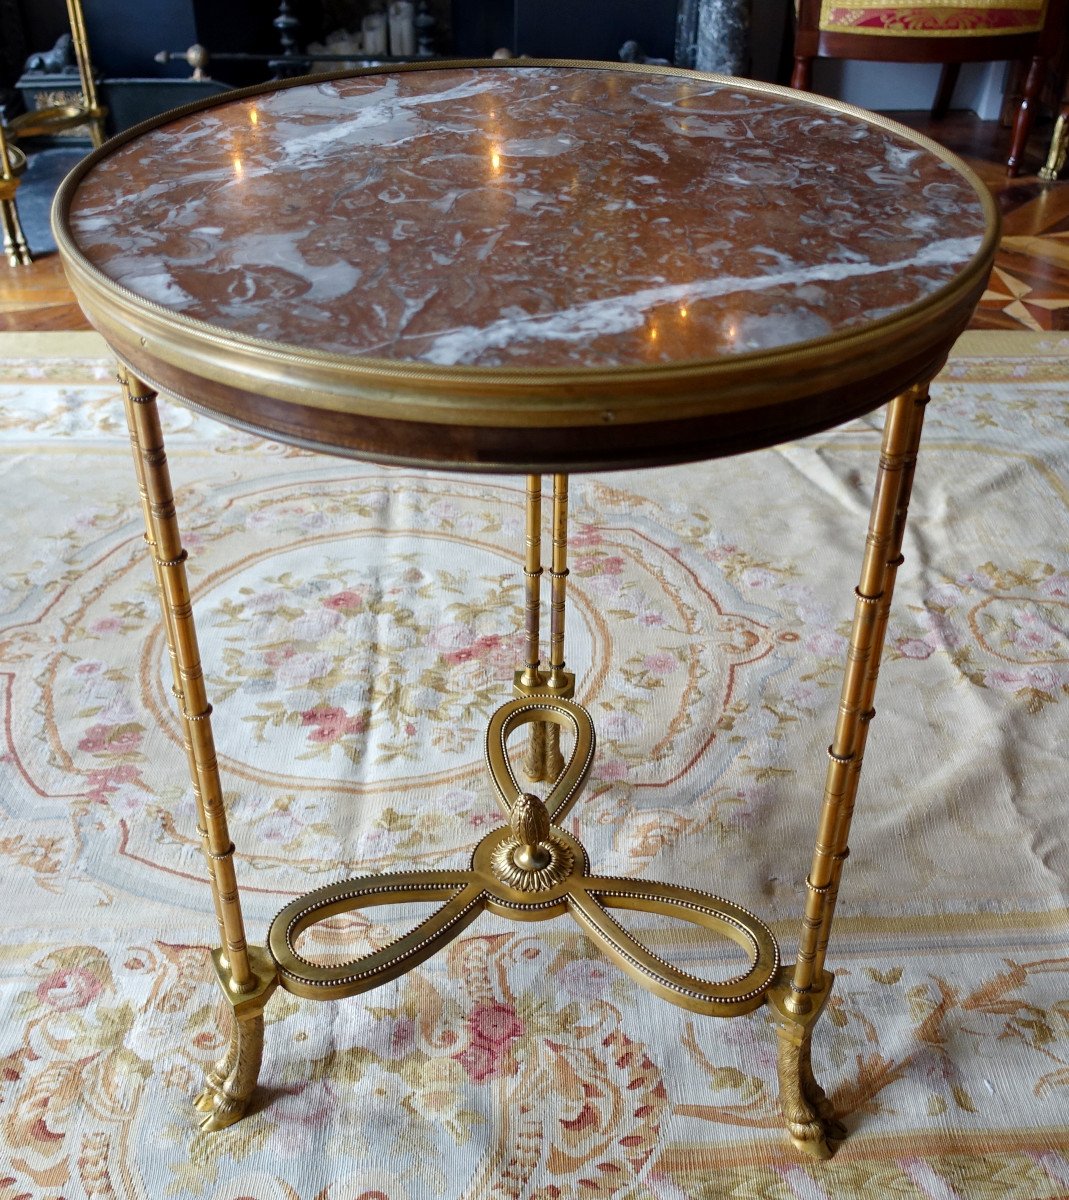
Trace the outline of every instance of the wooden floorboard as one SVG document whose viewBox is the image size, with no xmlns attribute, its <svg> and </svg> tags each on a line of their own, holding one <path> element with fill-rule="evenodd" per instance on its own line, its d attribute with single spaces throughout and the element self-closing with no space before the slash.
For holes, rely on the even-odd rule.
<svg viewBox="0 0 1069 1200">
<path fill-rule="evenodd" d="M 1046 157 L 1051 126 L 1041 127 L 1032 138 L 1024 161 L 1028 173 L 1008 181 L 1004 167 L 1010 132 L 969 113 L 952 113 L 939 122 L 922 113 L 891 113 L 894 118 L 936 140 L 964 158 L 996 196 L 1003 219 L 1003 235 L 991 283 L 969 327 L 975 329 L 1006 330 L 1069 330 L 1069 179 L 1051 184 L 1040 181 L 1036 174 Z M 56 254 L 43 256 L 26 268 L 0 263 L 0 330 L 79 330 L 89 328 L 67 286 Z"/>
</svg>

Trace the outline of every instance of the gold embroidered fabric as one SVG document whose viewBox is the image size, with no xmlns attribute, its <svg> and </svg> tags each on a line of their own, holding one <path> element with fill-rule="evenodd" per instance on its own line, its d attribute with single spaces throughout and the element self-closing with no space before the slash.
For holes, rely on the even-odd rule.
<svg viewBox="0 0 1069 1200">
<path fill-rule="evenodd" d="M 861 0 L 823 0 L 819 28 L 824 31 L 878 36 L 882 35 L 930 37 L 987 36 L 1038 32 L 1043 26 L 1047 0 L 999 0 L 993 3 L 974 0 L 917 0 L 913 3 L 893 6 L 871 4 Z"/>
</svg>

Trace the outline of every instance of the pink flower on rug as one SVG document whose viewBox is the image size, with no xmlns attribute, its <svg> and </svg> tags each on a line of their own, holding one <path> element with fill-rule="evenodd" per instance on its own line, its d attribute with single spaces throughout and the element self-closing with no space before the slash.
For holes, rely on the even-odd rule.
<svg viewBox="0 0 1069 1200">
<path fill-rule="evenodd" d="M 360 592 L 352 589 L 348 589 L 337 593 L 323 600 L 322 603 L 325 607 L 348 614 L 359 612 L 364 607 L 364 595 Z"/>
<path fill-rule="evenodd" d="M 596 773 L 599 778 L 606 781 L 617 781 L 627 778 L 629 771 L 629 765 L 622 759 L 609 759 L 601 762 L 597 768 Z"/>
<path fill-rule="evenodd" d="M 1042 615 L 1028 609 L 1018 608 L 1012 614 L 1014 625 L 1008 633 L 1008 640 L 1016 649 L 1026 654 L 1050 651 L 1056 644 L 1057 636 L 1052 627 L 1043 619 Z"/>
<path fill-rule="evenodd" d="M 601 531 L 596 527 L 588 524 L 580 526 L 577 532 L 573 533 L 569 540 L 569 544 L 572 549 L 587 548 L 599 545 L 602 541 Z"/>
<path fill-rule="evenodd" d="M 995 582 L 990 575 L 981 570 L 966 573 L 959 577 L 955 582 L 962 587 L 974 587 L 984 591 L 994 590 Z"/>
<path fill-rule="evenodd" d="M 56 1010 L 67 1011 L 86 1007 L 101 992 L 101 983 L 94 974 L 84 968 L 73 967 L 55 971 L 39 984 L 36 993 L 39 1001 Z"/>
<path fill-rule="evenodd" d="M 100 635 L 112 633 L 119 631 L 122 627 L 121 619 L 117 617 L 107 617 L 94 622 L 89 628 L 89 632 L 93 634 Z"/>
<path fill-rule="evenodd" d="M 785 693 L 785 698 L 793 705 L 798 708 L 810 710 L 814 707 L 814 702 L 822 696 L 822 690 L 818 684 L 811 680 L 799 680 L 790 686 Z"/>
<path fill-rule="evenodd" d="M 132 753 L 139 748 L 144 731 L 140 725 L 129 723 L 118 725 L 106 725 L 100 724 L 89 727 L 77 745 L 80 750 L 96 755 L 105 753 L 116 754 Z"/>
<path fill-rule="evenodd" d="M 309 735 L 309 741 L 320 742 L 334 742 L 347 735 L 362 734 L 368 729 L 368 719 L 364 716 L 352 717 L 342 708 L 335 706 L 320 706 L 300 713 L 303 725 L 315 727 Z"/>
<path fill-rule="evenodd" d="M 273 669 L 277 669 L 283 663 L 288 659 L 293 657 L 297 652 L 293 645 L 287 644 L 287 645 L 273 648 L 263 652 L 262 657 L 265 665 Z"/>
<path fill-rule="evenodd" d="M 523 1034 L 524 1028 L 512 1006 L 498 1002 L 479 1004 L 472 1010 L 466 1021 L 470 1042 L 466 1049 L 453 1057 L 463 1066 L 472 1080 L 477 1083 L 500 1073 L 502 1063 L 512 1042 Z"/>
<path fill-rule="evenodd" d="M 135 785 L 143 790 L 144 785 L 137 767 L 130 764 L 122 764 L 110 768 L 91 771 L 87 773 L 87 785 L 86 796 L 98 802 L 106 802 L 113 793 L 121 790 L 124 785 Z"/>
<path fill-rule="evenodd" d="M 1038 590 L 1042 595 L 1060 599 L 1069 600 L 1069 575 L 1063 574 L 1055 574 L 1039 585 Z"/>
<path fill-rule="evenodd" d="M 608 992 L 614 979 L 614 968 L 601 959 L 579 959 L 566 963 L 557 975 L 558 984 L 568 996 L 574 999 L 594 1000 L 603 998 Z"/>
<path fill-rule="evenodd" d="M 923 640 L 917 639 L 908 639 L 897 643 L 897 649 L 903 657 L 920 660 L 928 658 L 933 652 L 933 647 Z"/>
<path fill-rule="evenodd" d="M 984 676 L 984 685 L 997 690 L 1015 693 L 1027 688 L 1046 693 L 1052 694 L 1057 691 L 1063 682 L 1058 672 L 1048 666 L 1036 666 L 1020 671 L 997 669 L 986 672 Z"/>
<path fill-rule="evenodd" d="M 457 666 L 469 662 L 486 662 L 496 667 L 508 667 L 517 663 L 522 652 L 523 639 L 522 635 L 508 637 L 497 634 L 486 634 L 477 637 L 467 645 L 443 652 L 441 661 L 451 666 Z"/>
<path fill-rule="evenodd" d="M 623 567 L 623 559 L 618 556 L 594 555 L 582 555 L 574 560 L 573 568 L 576 574 L 588 576 L 602 574 L 617 575 L 622 573 Z"/>
<path fill-rule="evenodd" d="M 468 1017 L 468 1025 L 473 1039 L 485 1044 L 497 1051 L 503 1049 L 513 1040 L 523 1034 L 523 1026 L 518 1017 L 513 1006 L 498 1002 L 492 1002 L 477 1005 Z"/>
<path fill-rule="evenodd" d="M 765 568 L 745 568 L 740 577 L 741 582 L 747 587 L 758 590 L 765 590 L 775 588 L 778 583 L 778 577 L 771 571 Z"/>
<path fill-rule="evenodd" d="M 664 651 L 660 651 L 646 656 L 643 662 L 645 669 L 653 674 L 663 676 L 673 673 L 679 666 L 678 659 L 671 653 Z"/>
<path fill-rule="evenodd" d="M 605 740 L 625 741 L 641 734 L 644 729 L 644 723 L 640 717 L 621 709 L 617 709 L 606 714 L 599 723 L 598 730 L 599 735 L 603 735 Z"/>
</svg>

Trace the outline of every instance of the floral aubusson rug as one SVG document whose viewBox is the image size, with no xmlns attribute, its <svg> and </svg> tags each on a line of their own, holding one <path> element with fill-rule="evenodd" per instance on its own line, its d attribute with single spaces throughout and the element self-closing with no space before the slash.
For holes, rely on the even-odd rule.
<svg viewBox="0 0 1069 1200">
<path fill-rule="evenodd" d="M 440 957 L 370 995 L 319 1006 L 278 992 L 270 1004 L 262 1085 L 249 1117 L 222 1134 L 200 1134 L 191 1104 L 203 1067 L 219 1053 L 221 1008 L 206 952 L 214 931 L 117 388 L 95 335 L 3 335 L 1 352 L 0 791 L 0 1196 L 5 1200 L 425 1200 L 652 1200 L 1050 1200 L 1069 1191 L 1069 337 L 967 334 L 934 392 L 829 964 L 838 981 L 814 1040 L 817 1070 L 851 1134 L 827 1165 L 801 1159 L 786 1141 L 776 1103 L 774 1040 L 766 1010 L 727 1022 L 698 1017 L 655 1000 L 602 958 L 567 919 L 527 926 L 483 916 Z M 483 730 L 521 659 L 523 480 L 432 475 L 353 464 L 266 444 L 167 405 L 165 418 L 250 938 L 262 942 L 272 915 L 293 895 L 348 875 L 419 865 L 459 866 L 498 816 L 482 762 Z M 878 449 L 876 420 L 733 461 L 573 479 L 568 657 L 600 739 L 592 777 L 572 817 L 598 873 L 638 874 L 705 887 L 757 911 L 793 955 Z M 657 952 L 695 970 L 724 973 L 725 945 L 648 917 L 634 922 Z M 405 916 L 376 909 L 319 928 L 313 949 L 324 955 L 383 940 Z"/>
</svg>

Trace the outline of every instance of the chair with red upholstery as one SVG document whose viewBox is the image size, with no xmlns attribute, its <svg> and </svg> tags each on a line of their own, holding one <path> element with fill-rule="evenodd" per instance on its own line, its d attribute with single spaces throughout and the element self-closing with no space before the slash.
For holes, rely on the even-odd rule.
<svg viewBox="0 0 1069 1200">
<path fill-rule="evenodd" d="M 810 89 L 814 57 L 899 62 L 934 62 L 944 64 L 932 115 L 942 116 L 948 108 L 961 63 L 978 61 L 1019 60 L 1028 66 L 1021 102 L 1014 126 L 1007 168 L 1010 175 L 1017 173 L 1033 120 L 1047 65 L 1065 29 L 1066 0 L 944 0 L 903 0 L 902 4 L 881 3 L 877 0 L 798 0 L 792 87 Z"/>
</svg>

